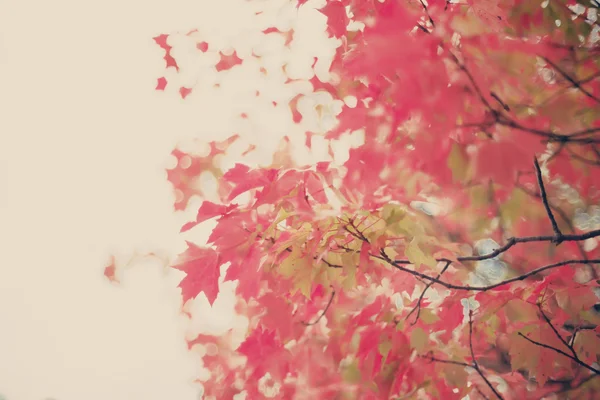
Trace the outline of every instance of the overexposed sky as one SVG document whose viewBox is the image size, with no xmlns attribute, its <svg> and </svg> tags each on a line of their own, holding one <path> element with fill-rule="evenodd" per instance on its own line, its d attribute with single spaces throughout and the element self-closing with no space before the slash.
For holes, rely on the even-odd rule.
<svg viewBox="0 0 600 400">
<path fill-rule="evenodd" d="M 202 330 L 220 330 L 232 324 L 233 297 L 220 297 L 211 313 L 202 295 L 195 301 L 196 319 L 191 323 L 179 314 L 180 302 L 176 286 L 181 275 L 164 271 L 157 260 L 140 261 L 121 276 L 121 286 L 110 285 L 101 274 L 109 254 L 114 253 L 122 263 L 135 251 L 159 251 L 171 257 L 186 247 L 178 228 L 189 216 L 172 214 L 173 194 L 164 174 L 173 145 L 189 138 L 222 139 L 236 132 L 260 146 L 251 162 L 262 162 L 283 134 L 301 132 L 291 126 L 287 107 L 267 108 L 271 101 L 257 102 L 249 96 L 258 81 L 252 78 L 261 65 L 249 60 L 246 67 L 218 76 L 210 71 L 210 57 L 202 59 L 179 46 L 182 66 L 181 84 L 198 86 L 184 102 L 172 84 L 165 93 L 155 92 L 156 79 L 164 73 L 163 52 L 151 39 L 158 34 L 195 29 L 218 48 L 233 45 L 241 56 L 260 52 L 270 72 L 288 62 L 288 73 L 297 78 L 310 77 L 314 56 L 321 58 L 316 68 L 324 76 L 335 43 L 324 40 L 324 17 L 309 7 L 300 11 L 280 0 L 110 0 L 99 2 L 68 0 L 4 0 L 0 4 L 0 394 L 8 400 L 129 400 L 198 399 L 198 388 L 190 384 L 198 370 L 198 360 L 188 353 L 183 337 Z M 304 85 L 283 87 L 282 77 L 274 73 L 260 83 L 266 95 L 284 100 L 297 93 L 311 90 Z M 259 31 L 275 23 L 283 29 L 293 23 L 297 41 L 288 52 L 275 36 L 267 39 Z M 200 229 L 185 238 L 201 241 L 208 231 Z M 237 117 L 241 111 L 250 112 L 249 121 Z M 216 81 L 222 82 L 220 92 L 210 88 Z M 253 15 L 257 9 L 267 10 L 258 19 Z"/>
</svg>

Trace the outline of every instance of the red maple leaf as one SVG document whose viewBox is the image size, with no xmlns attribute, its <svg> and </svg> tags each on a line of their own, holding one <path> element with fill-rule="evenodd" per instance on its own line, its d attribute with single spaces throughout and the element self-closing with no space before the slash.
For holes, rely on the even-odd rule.
<svg viewBox="0 0 600 400">
<path fill-rule="evenodd" d="M 167 80 L 165 77 L 161 77 L 157 79 L 157 85 L 155 89 L 155 90 L 159 90 L 164 91 L 167 85 Z"/>
<path fill-rule="evenodd" d="M 225 70 L 228 70 L 237 65 L 239 65 L 244 61 L 237 56 L 236 51 L 235 51 L 230 55 L 226 55 L 220 52 L 220 60 L 215 67 L 218 72 Z"/>
<path fill-rule="evenodd" d="M 219 286 L 220 268 L 223 263 L 215 250 L 208 248 L 201 248 L 190 242 L 186 241 L 188 249 L 178 257 L 176 264 L 172 267 L 187 273 L 179 285 L 182 290 L 183 302 L 195 298 L 201 291 L 205 294 L 211 306 L 216 299 L 219 291 Z"/>
<path fill-rule="evenodd" d="M 117 283 L 119 282 L 119 280 L 116 276 L 116 260 L 114 256 L 111 256 L 109 264 L 105 267 L 104 271 L 104 275 L 110 282 Z"/>
<path fill-rule="evenodd" d="M 248 364 L 254 368 L 253 377 L 262 377 L 266 372 L 270 372 L 273 377 L 282 379 L 287 371 L 287 351 L 281 346 L 281 342 L 277 337 L 275 331 L 266 329 L 260 327 L 255 329 L 245 340 L 238 349 L 239 353 L 246 356 L 248 360 Z"/>
<path fill-rule="evenodd" d="M 515 144 L 508 142 L 496 142 L 491 140 L 483 143 L 479 148 L 477 156 L 477 173 L 480 178 L 491 178 L 495 183 L 503 185 L 510 185 L 514 184 L 518 172 L 532 169 L 532 156 L 528 156 Z"/>
<path fill-rule="evenodd" d="M 167 42 L 169 35 L 165 34 L 160 35 L 153 38 L 154 40 L 165 52 L 164 60 L 166 61 L 166 68 L 173 67 L 179 72 L 179 67 L 175 59 L 172 57 L 171 52 L 172 47 Z"/>
<path fill-rule="evenodd" d="M 344 36 L 346 33 L 346 29 L 349 22 L 344 4 L 340 1 L 328 1 L 325 7 L 320 10 L 327 18 L 328 32 L 337 38 Z"/>
<path fill-rule="evenodd" d="M 206 52 L 207 51 L 209 46 L 207 42 L 203 41 L 196 44 L 196 48 L 202 52 Z"/>
<path fill-rule="evenodd" d="M 184 99 L 192 92 L 192 90 L 191 88 L 181 87 L 179 91 L 180 94 L 183 100 Z"/>
</svg>

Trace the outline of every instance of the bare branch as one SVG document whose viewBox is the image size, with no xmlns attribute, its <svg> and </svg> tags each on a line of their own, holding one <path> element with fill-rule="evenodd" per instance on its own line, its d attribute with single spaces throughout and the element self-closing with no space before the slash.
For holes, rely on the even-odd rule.
<svg viewBox="0 0 600 400">
<path fill-rule="evenodd" d="M 545 271 L 570 264 L 590 264 L 588 263 L 600 264 L 600 259 L 584 260 L 567 260 L 544 266 L 513 278 L 502 281 L 498 283 L 486 286 L 480 286 L 458 285 L 448 283 L 422 273 L 408 269 L 398 262 L 390 259 L 382 249 L 381 256 L 371 256 L 385 261 L 392 265 L 396 268 L 400 270 L 421 278 L 425 280 L 434 282 L 449 289 L 472 291 L 486 291 L 517 281 L 521 281 Z"/>
<path fill-rule="evenodd" d="M 572 360 L 583 367 L 588 369 L 596 374 L 600 374 L 600 370 L 597 369 L 585 363 L 579 359 L 574 357 L 571 355 L 561 350 L 543 343 L 538 342 L 526 336 L 519 332 L 518 335 L 522 337 L 528 341 L 536 345 L 556 352 Z"/>
<path fill-rule="evenodd" d="M 425 294 L 430 287 L 436 282 L 430 281 L 426 286 L 422 292 L 418 300 L 417 304 L 408 314 L 405 319 L 406 321 L 416 310 L 417 312 L 414 322 L 411 323 L 411 325 L 415 325 L 418 321 L 420 316 L 421 308 L 421 304 Z M 441 271 L 436 277 L 438 280 L 451 264 L 451 261 L 447 261 L 445 265 Z"/>
<path fill-rule="evenodd" d="M 544 236 L 512 237 L 508 239 L 506 244 L 495 250 L 487 254 L 478 256 L 465 256 L 457 257 L 456 260 L 461 262 L 466 261 L 481 261 L 494 258 L 510 249 L 512 247 L 518 244 L 533 242 L 553 242 L 557 237 L 546 235 Z M 594 230 L 581 234 L 562 234 L 562 241 L 581 241 L 600 236 L 600 230 Z M 401 264 L 412 264 L 407 260 L 395 260 L 396 263 Z M 448 261 L 444 258 L 439 258 L 437 262 Z"/>
<path fill-rule="evenodd" d="M 445 360 L 434 357 L 428 354 L 429 355 L 419 357 L 427 359 L 433 362 L 435 362 L 453 365 L 465 367 L 473 367 L 473 365 L 465 362 L 454 361 L 450 360 Z"/>
<path fill-rule="evenodd" d="M 317 318 L 317 319 L 311 322 L 307 322 L 303 321 L 302 322 L 304 325 L 309 326 L 317 324 L 324 316 L 330 307 L 332 303 L 334 297 L 336 293 L 333 289 L 329 300 L 327 304 L 322 312 Z"/>
<path fill-rule="evenodd" d="M 542 316 L 545 321 L 550 327 L 559 340 L 569 349 L 572 354 L 574 358 L 579 359 L 572 345 L 568 343 L 567 342 L 558 331 L 551 322 L 547 315 L 543 311 L 541 303 L 537 305 Z M 573 338 L 575 335 L 574 333 Z"/>
<path fill-rule="evenodd" d="M 501 100 L 501 99 L 495 92 L 491 91 L 490 94 L 490 96 L 494 98 L 500 104 L 504 110 L 508 112 L 510 111 L 510 107 L 505 103 Z"/>
<path fill-rule="evenodd" d="M 600 103 L 600 98 L 598 98 L 581 86 L 580 82 L 579 82 L 568 74 L 549 59 L 545 57 L 540 57 L 568 81 L 570 82 L 572 86 L 578 89 L 585 95 L 596 102 Z"/>
<path fill-rule="evenodd" d="M 548 201 L 547 195 L 543 181 L 540 167 L 536 157 L 534 157 L 534 162 L 538 184 L 540 189 L 541 198 L 547 214 L 551 222 L 553 230 L 556 235 L 552 242 L 557 245 L 561 243 L 563 235 L 559 228 Z"/>
<path fill-rule="evenodd" d="M 426 5 L 423 1 L 424 0 L 419 0 L 427 16 L 429 21 L 434 28 L 435 26 L 435 24 L 432 18 Z"/>
<path fill-rule="evenodd" d="M 473 330 L 473 323 L 472 319 L 473 311 L 469 309 L 469 345 L 473 364 L 472 366 L 477 372 L 498 399 L 503 400 L 503 398 L 487 378 L 479 366 L 475 356 L 472 340 Z"/>
</svg>

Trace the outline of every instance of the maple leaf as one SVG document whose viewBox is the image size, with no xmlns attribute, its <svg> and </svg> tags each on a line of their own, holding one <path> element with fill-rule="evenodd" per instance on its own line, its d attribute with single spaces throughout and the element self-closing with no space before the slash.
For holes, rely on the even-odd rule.
<svg viewBox="0 0 600 400">
<path fill-rule="evenodd" d="M 184 304 L 188 300 L 196 297 L 200 292 L 204 293 L 208 300 L 210 305 L 213 305 L 218 295 L 219 287 L 220 268 L 223 263 L 220 259 L 219 255 L 212 249 L 199 247 L 192 243 L 186 241 L 188 248 L 185 252 L 180 255 L 172 267 L 187 273 L 178 286 L 182 289 L 182 296 Z"/>
<path fill-rule="evenodd" d="M 262 319 L 264 327 L 278 333 L 281 341 L 286 341 L 291 338 L 293 331 L 293 326 L 298 323 L 291 318 L 293 311 L 293 303 L 272 293 L 268 293 L 260 298 L 259 303 L 263 306 L 266 311 L 266 313 Z M 286 319 L 285 316 L 289 316 Z"/>
<path fill-rule="evenodd" d="M 346 28 L 348 24 L 349 20 L 347 16 L 346 11 L 344 4 L 340 1 L 328 1 L 325 7 L 319 11 L 327 17 L 328 32 L 337 38 L 344 36 L 346 33 Z"/>
<path fill-rule="evenodd" d="M 192 222 L 186 223 L 181 229 L 181 233 L 189 230 L 201 223 L 211 218 L 218 216 L 224 216 L 228 214 L 237 208 L 237 204 L 223 205 L 216 204 L 209 201 L 204 201 L 199 209 L 197 213 L 196 220 Z"/>
<path fill-rule="evenodd" d="M 204 52 L 208 51 L 209 44 L 206 42 L 203 41 L 196 44 L 196 48 L 201 51 Z"/>
<path fill-rule="evenodd" d="M 168 43 L 168 39 L 169 35 L 165 34 L 160 35 L 153 38 L 154 40 L 165 52 L 164 60 L 166 61 L 166 68 L 173 67 L 179 72 L 179 67 L 175 59 L 172 57 L 171 52 L 172 47 Z"/>
<path fill-rule="evenodd" d="M 260 164 L 241 161 L 225 172 L 218 166 L 233 140 L 211 143 L 208 156 L 174 151 L 177 165 L 166 172 L 176 194 L 175 210 L 184 210 L 192 195 L 204 199 L 194 220 L 183 225 L 183 232 L 210 218 L 217 218 L 206 249 L 190 244 L 174 265 L 186 274 L 180 285 L 184 302 L 204 292 L 212 305 L 219 291 L 220 267 L 229 263 L 224 281 L 235 281 L 236 313 L 248 319 L 248 335 L 236 352 L 231 344 L 231 331 L 220 338 L 198 337 L 193 342 L 205 346 L 204 366 L 212 373 L 203 383 L 206 395 L 230 399 L 244 390 L 248 398 L 288 398 L 329 399 L 351 397 L 370 399 L 405 397 L 458 398 L 469 396 L 513 399 L 542 398 L 567 388 L 574 397 L 593 397 L 597 384 L 580 382 L 588 372 L 597 373 L 598 293 L 595 265 L 600 264 L 599 230 L 590 210 L 582 224 L 582 209 L 595 207 L 599 199 L 600 156 L 599 67 L 594 58 L 592 25 L 560 2 L 551 2 L 541 9 L 537 3 L 518 0 L 417 1 L 327 0 L 320 11 L 327 19 L 327 35 L 340 45 L 329 54 L 307 54 L 306 66 L 316 71 L 308 80 L 283 79 L 281 85 L 309 84 L 316 93 L 344 106 L 335 112 L 336 124 L 306 131 L 298 105 L 312 95 L 303 90 L 290 93 L 288 119 L 298 124 Z M 297 165 L 295 142 L 317 152 L 317 139 L 323 142 L 323 155 L 332 161 Z M 217 200 L 207 202 L 198 177 L 208 172 L 218 181 Z M 270 107 L 286 106 L 259 83 L 250 93 Z M 270 38 L 281 34 L 286 49 L 294 46 L 294 31 L 268 27 L 261 32 Z M 220 53 L 216 71 L 228 70 L 243 62 L 236 53 Z M 154 39 L 165 52 L 166 65 L 180 69 L 172 55 L 168 34 Z M 490 282 L 472 282 L 472 275 L 489 266 L 502 267 Z M 188 32 L 186 37 L 199 52 L 209 52 L 209 45 Z M 239 122 L 257 121 L 249 108 L 233 112 Z M 255 60 L 259 77 L 267 74 L 261 60 Z M 168 81 L 158 78 L 156 90 L 164 90 Z M 179 94 L 185 99 L 193 89 L 182 87 Z M 250 142 L 241 159 L 258 146 Z M 481 251 L 481 240 L 494 245 Z M 422 205 L 438 204 L 435 213 Z M 362 27 L 348 31 L 350 24 Z"/>
<path fill-rule="evenodd" d="M 104 275 L 110 282 L 117 283 L 119 282 L 119 280 L 116 276 L 116 270 L 117 272 L 116 264 L 116 260 L 114 256 L 111 256 L 109 264 L 104 268 Z"/>
<path fill-rule="evenodd" d="M 499 6 L 500 0 L 469 0 L 468 2 L 471 6 L 473 11 L 484 24 L 494 30 L 499 31 L 507 25 L 507 12 Z"/>
<path fill-rule="evenodd" d="M 157 85 L 155 89 L 156 90 L 164 91 L 167 85 L 167 80 L 165 77 L 161 77 L 157 79 Z"/>
<path fill-rule="evenodd" d="M 218 72 L 220 72 L 224 70 L 228 70 L 237 65 L 239 65 L 244 61 L 238 57 L 235 51 L 230 55 L 226 55 L 220 52 L 220 60 L 215 67 Z"/>
<path fill-rule="evenodd" d="M 192 91 L 192 89 L 191 88 L 181 87 L 179 90 L 180 96 L 181 94 L 182 99 L 185 99 Z"/>
<path fill-rule="evenodd" d="M 286 371 L 287 365 L 285 358 L 287 352 L 281 347 L 281 343 L 276 336 L 275 331 L 269 330 L 259 327 L 252 332 L 238 348 L 239 353 L 246 356 L 249 364 L 255 366 L 254 376 L 261 376 L 268 371 L 273 375 L 277 377 L 283 377 Z M 268 368 L 272 366 L 277 368 Z"/>
<path fill-rule="evenodd" d="M 477 155 L 477 173 L 479 177 L 492 179 L 494 183 L 505 185 L 510 185 L 514 183 L 518 172 L 531 169 L 531 162 L 523 152 L 513 143 L 486 141 L 479 148 Z"/>
<path fill-rule="evenodd" d="M 261 283 L 259 279 L 261 275 L 260 270 L 262 264 L 263 254 L 258 246 L 252 246 L 243 258 L 239 256 L 232 260 L 230 265 L 226 272 L 225 281 L 240 280 L 236 289 L 236 293 L 246 300 L 255 297 L 259 292 Z"/>
</svg>

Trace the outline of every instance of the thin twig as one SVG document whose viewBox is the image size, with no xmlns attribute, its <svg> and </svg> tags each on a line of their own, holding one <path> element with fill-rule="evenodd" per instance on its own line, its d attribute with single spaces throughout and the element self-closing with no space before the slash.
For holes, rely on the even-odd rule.
<svg viewBox="0 0 600 400">
<path fill-rule="evenodd" d="M 423 1 L 424 0 L 420 0 L 420 2 L 422 6 L 425 11 L 429 21 L 434 28 L 435 26 L 435 24 L 432 18 L 426 5 Z"/>
<path fill-rule="evenodd" d="M 571 232 L 575 232 L 575 228 L 572 222 L 564 210 L 559 207 L 553 205 L 552 203 L 548 202 L 549 206 L 561 217 Z M 541 198 L 541 195 L 526 188 L 517 184 L 514 186 L 530 196 L 542 199 Z M 587 260 L 588 258 L 583 246 L 581 243 L 576 241 L 575 243 L 578 249 L 582 259 Z M 597 275 L 596 270 L 593 265 L 589 264 L 589 269 L 591 273 L 594 277 L 594 279 L 598 279 Z"/>
<path fill-rule="evenodd" d="M 453 365 L 465 367 L 473 367 L 473 365 L 465 362 L 456 361 L 439 359 L 430 355 L 424 355 L 426 356 L 421 356 L 419 357 L 424 358 L 433 362 L 435 362 Z"/>
<path fill-rule="evenodd" d="M 473 311 L 469 309 L 469 345 L 472 359 L 473 367 L 498 399 L 503 400 L 503 398 L 487 378 L 479 366 L 477 361 L 475 355 L 472 338 L 473 332 L 473 323 L 472 319 Z"/>
<path fill-rule="evenodd" d="M 557 245 L 561 243 L 563 235 L 559 228 L 550 206 L 548 202 L 547 194 L 545 188 L 542 177 L 541 169 L 539 165 L 538 161 L 536 157 L 534 157 L 534 162 L 538 184 L 540 189 L 541 197 L 543 203 L 547 214 L 551 222 L 553 230 L 555 234 L 555 239 L 552 241 Z"/>
<path fill-rule="evenodd" d="M 490 94 L 491 98 L 492 97 L 502 106 L 505 111 L 510 111 L 510 107 L 505 103 L 502 100 L 495 92 L 491 91 Z"/>
<path fill-rule="evenodd" d="M 518 244 L 534 242 L 552 242 L 557 239 L 555 235 L 544 235 L 542 236 L 512 237 L 508 239 L 506 244 L 495 250 L 487 254 L 478 256 L 465 256 L 457 257 L 456 260 L 460 262 L 467 261 L 481 261 L 494 258 Z M 600 236 L 600 230 L 594 230 L 581 234 L 562 234 L 562 241 L 581 241 Z M 395 260 L 396 263 L 403 264 L 411 264 L 411 262 L 407 260 Z M 448 260 L 444 258 L 435 259 L 440 262 Z"/>
<path fill-rule="evenodd" d="M 589 365 L 577 358 L 576 358 L 569 354 L 559 349 L 549 345 L 535 341 L 535 340 L 531 339 L 520 332 L 517 334 L 532 343 L 539 346 L 556 352 L 572 360 L 583 367 L 588 369 L 596 374 L 600 374 L 600 370 L 597 369 Z"/>
<path fill-rule="evenodd" d="M 415 325 L 418 321 L 420 317 L 421 308 L 421 304 L 425 294 L 430 287 L 436 282 L 430 281 L 426 286 L 422 292 L 418 300 L 417 304 L 409 313 L 404 320 L 407 320 L 416 310 L 417 312 L 414 322 L 411 323 L 411 325 Z M 436 277 L 438 280 L 442 275 L 448 268 L 451 264 L 451 261 L 447 261 L 445 265 L 441 271 Z"/>
<path fill-rule="evenodd" d="M 308 322 L 302 321 L 302 324 L 309 326 L 317 324 L 324 316 L 330 307 L 332 303 L 334 297 L 336 293 L 333 289 L 329 300 L 327 304 L 322 312 L 317 318 L 317 319 L 311 322 Z"/>
<path fill-rule="evenodd" d="M 598 98 L 581 86 L 580 82 L 579 82 L 564 71 L 554 63 L 546 57 L 541 58 L 568 81 L 570 82 L 572 86 L 578 89 L 585 95 L 596 102 L 600 103 L 600 98 Z"/>
<path fill-rule="evenodd" d="M 538 306 L 540 312 L 542 316 L 545 321 L 550 327 L 554 333 L 557 338 L 567 347 L 572 354 L 574 358 L 579 359 L 574 349 L 563 337 L 554 326 L 551 321 L 548 317 L 543 311 L 541 303 L 539 303 Z"/>
<path fill-rule="evenodd" d="M 544 266 L 531 271 L 516 277 L 502 281 L 492 285 L 484 286 L 455 285 L 435 278 L 413 270 L 408 269 L 401 264 L 389 258 L 386 253 L 382 249 L 382 256 L 371 256 L 385 261 L 402 271 L 408 273 L 426 280 L 434 282 L 449 289 L 463 290 L 468 291 L 486 291 L 511 283 L 524 280 L 547 270 L 571 264 L 590 264 L 588 263 L 600 264 L 600 259 L 584 260 L 567 260 Z"/>
</svg>

